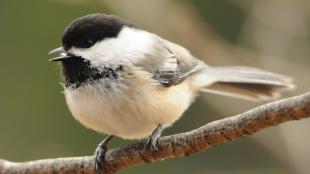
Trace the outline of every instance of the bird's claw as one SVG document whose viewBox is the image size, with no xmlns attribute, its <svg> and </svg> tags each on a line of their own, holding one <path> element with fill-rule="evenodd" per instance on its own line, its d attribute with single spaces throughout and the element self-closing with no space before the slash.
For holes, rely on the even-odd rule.
<svg viewBox="0 0 310 174">
<path fill-rule="evenodd" d="M 110 135 L 108 136 L 103 140 L 99 143 L 95 151 L 94 158 L 94 164 L 96 171 L 97 174 L 102 173 L 103 165 L 105 162 L 105 157 L 107 150 L 108 150 L 107 145 L 109 142 L 113 137 L 113 135 Z"/>
<path fill-rule="evenodd" d="M 94 158 L 94 163 L 97 174 L 99 174 L 103 168 L 103 166 L 102 166 L 105 161 L 105 155 L 107 151 L 107 146 L 102 146 L 104 147 L 98 146 L 95 151 Z"/>
<path fill-rule="evenodd" d="M 145 149 L 148 149 L 152 151 L 158 151 L 157 143 L 158 139 L 159 138 L 149 137 L 145 145 Z"/>
</svg>

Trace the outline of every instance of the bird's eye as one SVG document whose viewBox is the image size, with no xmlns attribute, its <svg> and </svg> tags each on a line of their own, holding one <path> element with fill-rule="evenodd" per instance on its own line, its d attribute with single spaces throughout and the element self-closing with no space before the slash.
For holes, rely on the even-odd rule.
<svg viewBox="0 0 310 174">
<path fill-rule="evenodd" d="M 90 40 L 87 40 L 87 44 L 89 47 L 94 45 L 94 41 Z"/>
</svg>

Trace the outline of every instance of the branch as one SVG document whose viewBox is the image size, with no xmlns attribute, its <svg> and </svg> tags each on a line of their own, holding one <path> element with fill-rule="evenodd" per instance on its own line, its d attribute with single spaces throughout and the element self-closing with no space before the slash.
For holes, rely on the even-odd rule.
<svg viewBox="0 0 310 174">
<path fill-rule="evenodd" d="M 258 107 L 241 114 L 212 122 L 192 131 L 173 135 L 160 138 L 158 145 L 159 150 L 155 152 L 144 150 L 144 142 L 133 144 L 126 147 L 114 149 L 107 152 L 106 157 L 106 161 L 103 172 L 106 174 L 112 174 L 120 170 L 136 165 L 140 165 L 145 163 L 149 163 L 170 158 L 186 156 L 203 151 L 212 147 L 255 133 L 265 128 L 273 126 L 292 120 L 299 120 L 310 116 L 310 92 L 301 95 L 269 103 Z M 3 160 L 0 160 L 0 173 L 10 174 L 13 173 L 47 173 L 60 173 L 65 174 L 76 173 L 95 174 L 92 155 L 85 157 L 59 158 L 34 161 L 20 163 L 16 163 Z"/>
</svg>

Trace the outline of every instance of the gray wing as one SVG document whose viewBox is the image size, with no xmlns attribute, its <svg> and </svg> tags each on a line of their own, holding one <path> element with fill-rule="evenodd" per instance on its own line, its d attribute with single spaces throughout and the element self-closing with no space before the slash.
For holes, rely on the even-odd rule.
<svg viewBox="0 0 310 174">
<path fill-rule="evenodd" d="M 180 61 L 182 60 L 175 55 L 169 48 L 165 48 L 169 53 L 168 55 L 162 64 L 162 66 L 158 68 L 154 73 L 153 71 L 153 78 L 158 81 L 163 85 L 167 87 L 181 83 L 187 76 L 191 75 L 194 71 L 193 71 L 196 66 L 198 62 L 191 62 L 190 64 Z"/>
<path fill-rule="evenodd" d="M 181 58 L 177 56 L 177 54 L 167 47 L 166 46 L 162 46 L 162 47 L 156 49 L 154 48 L 153 54 L 145 55 L 144 59 L 138 64 L 142 67 L 147 71 L 151 73 L 154 79 L 164 86 L 167 87 L 179 84 L 180 83 L 187 77 L 195 72 L 195 67 L 199 64 L 198 60 L 194 58 L 190 61 L 184 62 Z"/>
</svg>

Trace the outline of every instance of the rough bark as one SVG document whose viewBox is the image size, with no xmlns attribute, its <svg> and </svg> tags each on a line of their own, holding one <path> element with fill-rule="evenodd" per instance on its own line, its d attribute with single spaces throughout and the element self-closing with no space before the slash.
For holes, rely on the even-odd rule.
<svg viewBox="0 0 310 174">
<path fill-rule="evenodd" d="M 134 144 L 121 148 L 113 149 L 107 152 L 103 173 L 107 174 L 111 174 L 123 169 L 133 166 L 170 158 L 187 156 L 196 153 L 200 152 L 220 144 L 250 135 L 268 127 L 274 126 L 292 120 L 299 120 L 310 116 L 310 92 L 302 95 L 281 100 L 269 103 L 258 107 L 241 114 L 212 122 L 189 132 L 177 134 L 160 138 L 158 144 L 158 151 L 154 152 L 144 149 L 144 142 Z M 79 173 L 91 174 L 96 173 L 94 169 L 92 156 L 87 156 L 83 157 L 77 157 L 50 159 L 18 163 L 0 160 L 0 173 L 6 174 L 21 173 L 29 173 L 33 174 L 40 173 L 60 173 L 64 174 Z"/>
</svg>

